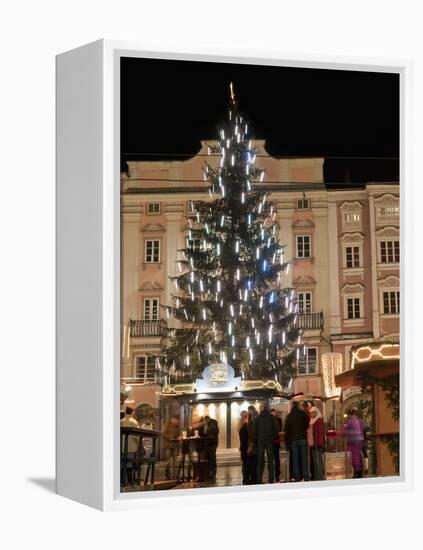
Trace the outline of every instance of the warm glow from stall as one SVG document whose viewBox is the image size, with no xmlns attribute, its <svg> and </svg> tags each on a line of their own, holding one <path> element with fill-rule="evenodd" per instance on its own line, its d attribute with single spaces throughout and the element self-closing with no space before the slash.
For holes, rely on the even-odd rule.
<svg viewBox="0 0 423 550">
<path fill-rule="evenodd" d="M 216 406 L 214 403 L 210 403 L 208 406 L 208 411 L 207 413 L 209 417 L 217 420 L 216 411 Z"/>
<path fill-rule="evenodd" d="M 226 402 L 222 402 L 217 408 L 217 419 L 219 427 L 219 448 L 226 448 L 227 444 L 227 406 Z"/>
<path fill-rule="evenodd" d="M 198 417 L 204 417 L 205 415 L 205 408 L 204 404 L 200 404 L 202 403 L 198 404 L 197 404 L 195 408 L 195 412 L 197 413 Z"/>
<path fill-rule="evenodd" d="M 231 448 L 239 448 L 239 438 L 240 416 L 241 411 L 239 402 L 232 402 L 230 406 L 231 410 Z"/>
</svg>

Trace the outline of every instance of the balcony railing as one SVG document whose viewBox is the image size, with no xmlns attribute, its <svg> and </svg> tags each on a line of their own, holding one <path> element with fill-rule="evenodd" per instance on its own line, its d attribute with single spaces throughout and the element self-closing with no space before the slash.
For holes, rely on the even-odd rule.
<svg viewBox="0 0 423 550">
<path fill-rule="evenodd" d="M 323 329 L 323 325 L 324 323 L 323 319 L 323 315 L 322 311 L 317 313 L 304 313 L 298 315 L 297 327 L 303 329 Z"/>
<path fill-rule="evenodd" d="M 129 324 L 130 330 L 130 336 L 135 338 L 144 337 L 161 337 L 166 336 L 167 332 L 167 323 L 163 320 L 130 320 Z"/>
</svg>

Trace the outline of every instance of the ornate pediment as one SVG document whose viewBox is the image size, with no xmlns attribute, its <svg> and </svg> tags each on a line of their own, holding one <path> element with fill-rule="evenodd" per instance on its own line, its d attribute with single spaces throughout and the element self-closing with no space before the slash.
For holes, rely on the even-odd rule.
<svg viewBox="0 0 423 550">
<path fill-rule="evenodd" d="M 390 275 L 385 278 L 378 281 L 378 286 L 381 287 L 390 287 L 395 288 L 399 287 L 400 283 L 400 280 L 398 276 L 392 275 Z"/>
<path fill-rule="evenodd" d="M 146 224 L 141 228 L 141 232 L 163 232 L 165 231 L 165 227 L 161 224 Z"/>
<path fill-rule="evenodd" d="M 308 219 L 304 220 L 299 220 L 295 221 L 292 225 L 293 228 L 297 229 L 310 228 L 314 228 L 314 224 L 312 220 Z"/>
<path fill-rule="evenodd" d="M 342 211 L 355 211 L 360 210 L 364 207 L 363 206 L 360 202 L 356 201 L 345 201 L 341 204 L 340 209 Z"/>
<path fill-rule="evenodd" d="M 364 240 L 364 236 L 363 234 L 358 232 L 353 232 L 355 233 L 344 233 L 340 239 L 340 241 L 345 242 L 360 242 Z"/>
<path fill-rule="evenodd" d="M 315 285 L 316 281 L 313 277 L 309 276 L 300 276 L 293 280 L 293 284 L 299 286 L 306 286 Z"/>
<path fill-rule="evenodd" d="M 160 284 L 160 283 L 153 281 L 149 281 L 142 284 L 139 289 L 141 291 L 156 291 L 163 290 L 163 288 Z"/>
<path fill-rule="evenodd" d="M 387 226 L 376 231 L 376 234 L 378 238 L 398 238 L 399 236 L 399 228 L 394 226 Z"/>
<path fill-rule="evenodd" d="M 364 293 L 365 286 L 360 283 L 356 283 L 354 284 L 345 284 L 342 288 L 342 293 L 343 295 L 352 294 L 360 294 Z"/>
<path fill-rule="evenodd" d="M 395 195 L 388 193 L 387 193 L 375 198 L 375 199 L 374 203 L 378 206 L 391 206 L 393 205 L 397 206 L 399 202 L 399 197 Z"/>
</svg>

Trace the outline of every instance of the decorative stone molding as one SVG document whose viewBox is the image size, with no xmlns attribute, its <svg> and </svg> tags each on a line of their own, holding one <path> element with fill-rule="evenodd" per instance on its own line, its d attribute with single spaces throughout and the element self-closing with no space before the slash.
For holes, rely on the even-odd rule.
<svg viewBox="0 0 423 550">
<path fill-rule="evenodd" d="M 357 201 L 344 201 L 340 206 L 340 210 L 343 212 L 353 212 L 359 210 L 361 211 L 363 207 L 362 203 L 361 203 Z"/>
<path fill-rule="evenodd" d="M 303 229 L 308 228 L 306 229 L 314 228 L 315 226 L 312 220 L 308 219 L 304 220 L 298 220 L 293 223 L 292 226 L 295 229 Z"/>
<path fill-rule="evenodd" d="M 399 238 L 399 228 L 394 226 L 385 226 L 385 227 L 375 231 L 377 239 L 390 238 Z"/>
<path fill-rule="evenodd" d="M 154 233 L 160 232 L 164 232 L 166 231 L 165 227 L 161 224 L 146 224 L 141 228 L 141 232 L 152 232 L 150 233 L 156 232 Z"/>
<path fill-rule="evenodd" d="M 343 295 L 359 294 L 363 294 L 365 289 L 364 285 L 360 283 L 351 284 L 349 283 L 342 286 L 341 290 Z"/>
<path fill-rule="evenodd" d="M 364 281 L 364 268 L 360 267 L 358 268 L 344 268 L 343 271 L 343 280 L 346 281 L 350 278 L 355 277 L 357 277 Z"/>
<path fill-rule="evenodd" d="M 399 196 L 388 193 L 386 193 L 374 199 L 374 201 L 376 206 L 380 207 L 381 206 L 397 206 L 399 202 Z"/>
<path fill-rule="evenodd" d="M 361 242 L 364 240 L 364 236 L 362 233 L 358 232 L 353 232 L 355 233 L 343 233 L 339 240 L 346 243 L 346 242 L 350 243 L 357 242 Z"/>
<path fill-rule="evenodd" d="M 378 266 L 378 270 L 377 275 L 379 279 L 382 279 L 387 276 L 385 271 L 393 272 L 395 273 L 391 273 L 388 275 L 396 275 L 396 273 L 399 273 L 399 264 L 379 264 Z"/>
<path fill-rule="evenodd" d="M 309 276 L 300 276 L 293 280 L 293 284 L 299 286 L 306 286 L 315 285 L 316 281 L 313 277 Z"/>
<path fill-rule="evenodd" d="M 148 281 L 141 285 L 139 289 L 141 291 L 159 291 L 163 290 L 163 288 L 158 282 L 152 281 Z"/>
<path fill-rule="evenodd" d="M 390 275 L 385 278 L 381 280 L 378 281 L 378 287 L 383 288 L 399 288 L 400 282 L 400 280 L 398 276 L 392 275 Z"/>
</svg>

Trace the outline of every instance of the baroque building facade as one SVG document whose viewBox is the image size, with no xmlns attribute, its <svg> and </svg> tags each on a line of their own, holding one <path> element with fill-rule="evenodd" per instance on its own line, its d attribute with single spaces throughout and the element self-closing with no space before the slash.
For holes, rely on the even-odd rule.
<svg viewBox="0 0 423 550">
<path fill-rule="evenodd" d="M 285 284 L 295 288 L 300 310 L 299 320 L 308 354 L 299 362 L 297 375 L 290 383 L 289 391 L 328 399 L 336 394 L 333 377 L 351 367 L 351 350 L 362 344 L 399 340 L 400 273 L 399 186 L 397 182 L 335 185 L 325 184 L 323 176 L 324 158 L 272 158 L 266 151 L 264 141 L 256 141 L 257 156 L 256 167 L 265 170 L 265 178 L 259 185 L 269 192 L 277 211 L 280 241 L 285 247 L 285 257 L 292 260 Z M 135 407 L 140 406 L 157 420 L 161 383 L 157 378 L 154 356 L 159 350 L 168 328 L 177 328 L 173 321 L 164 319 L 159 304 L 171 304 L 172 286 L 169 277 L 175 275 L 178 250 L 183 248 L 187 229 L 187 218 L 191 215 L 192 201 L 209 199 L 208 191 L 202 177 L 202 168 L 205 158 L 211 164 L 218 160 L 209 155 L 211 143 L 203 142 L 199 153 L 190 159 L 181 161 L 129 161 L 127 171 L 121 175 L 121 378 L 128 391 L 128 403 Z M 340 416 L 340 408 L 333 405 L 326 413 L 326 421 L 336 425 L 336 415 Z"/>
</svg>

